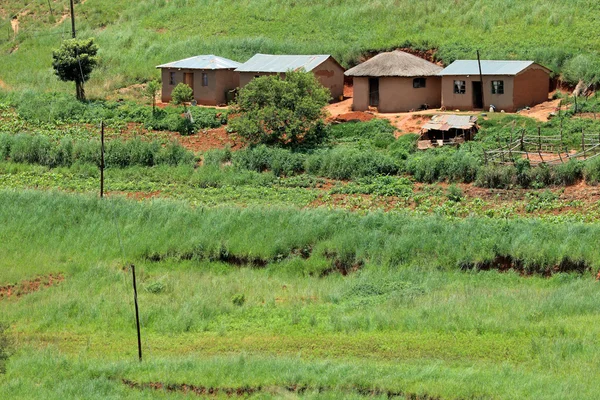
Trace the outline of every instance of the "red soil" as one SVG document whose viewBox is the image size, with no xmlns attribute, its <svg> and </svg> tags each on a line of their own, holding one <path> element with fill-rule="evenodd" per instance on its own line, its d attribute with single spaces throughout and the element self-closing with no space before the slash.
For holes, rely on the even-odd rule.
<svg viewBox="0 0 600 400">
<path fill-rule="evenodd" d="M 50 274 L 46 276 L 40 276 L 32 280 L 24 280 L 18 283 L 0 286 L 0 300 L 12 297 L 19 297 L 39 290 L 42 288 L 46 288 L 58 284 L 64 280 L 64 275 L 60 274 Z"/>
</svg>

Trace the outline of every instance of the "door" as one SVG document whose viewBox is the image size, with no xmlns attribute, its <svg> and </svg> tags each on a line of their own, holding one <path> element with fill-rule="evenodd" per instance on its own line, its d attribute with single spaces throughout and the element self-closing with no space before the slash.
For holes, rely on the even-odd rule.
<svg viewBox="0 0 600 400">
<path fill-rule="evenodd" d="M 369 78 L 369 106 L 378 107 L 379 105 L 379 79 L 377 78 Z"/>
<path fill-rule="evenodd" d="M 474 81 L 472 82 L 473 94 L 473 107 L 476 109 L 482 109 L 483 107 L 483 100 L 482 85 L 481 81 Z"/>
<path fill-rule="evenodd" d="M 194 74 L 192 73 L 184 73 L 184 83 L 190 87 L 191 89 L 192 87 L 192 92 L 193 94 L 194 84 Z"/>
</svg>

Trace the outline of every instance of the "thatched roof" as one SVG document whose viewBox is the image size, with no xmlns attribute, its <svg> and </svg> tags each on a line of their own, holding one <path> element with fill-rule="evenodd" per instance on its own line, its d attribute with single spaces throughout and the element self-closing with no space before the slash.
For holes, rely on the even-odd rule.
<svg viewBox="0 0 600 400">
<path fill-rule="evenodd" d="M 416 77 L 435 76 L 444 69 L 435 64 L 408 53 L 400 51 L 391 51 L 393 52 L 382 53 L 359 65 L 345 72 L 345 76 L 362 77 Z"/>
</svg>

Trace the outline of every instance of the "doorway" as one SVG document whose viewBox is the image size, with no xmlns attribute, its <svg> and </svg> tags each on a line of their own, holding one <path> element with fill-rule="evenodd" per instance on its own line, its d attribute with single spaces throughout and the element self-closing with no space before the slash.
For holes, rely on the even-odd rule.
<svg viewBox="0 0 600 400">
<path fill-rule="evenodd" d="M 369 106 L 376 107 L 380 106 L 379 105 L 379 79 L 377 78 L 369 78 Z"/>
<path fill-rule="evenodd" d="M 184 73 L 184 83 L 187 85 L 191 88 L 192 88 L 192 93 L 193 95 L 194 83 L 194 74 L 192 73 Z"/>
<path fill-rule="evenodd" d="M 472 82 L 473 94 L 473 107 L 476 109 L 482 109 L 483 107 L 483 100 L 482 85 L 481 81 L 474 81 Z"/>
</svg>

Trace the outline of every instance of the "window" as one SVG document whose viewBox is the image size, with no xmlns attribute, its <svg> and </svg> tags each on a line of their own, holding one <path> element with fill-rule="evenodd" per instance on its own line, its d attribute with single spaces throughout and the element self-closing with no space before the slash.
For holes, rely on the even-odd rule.
<svg viewBox="0 0 600 400">
<path fill-rule="evenodd" d="M 502 81 L 492 81 L 492 94 L 504 94 L 504 82 Z"/>
<path fill-rule="evenodd" d="M 465 94 L 466 92 L 466 81 L 462 81 L 456 80 L 454 82 L 454 94 Z"/>
<path fill-rule="evenodd" d="M 207 73 L 202 73 L 202 86 L 208 86 L 208 77 Z"/>
<path fill-rule="evenodd" d="M 175 79 L 175 72 L 170 72 L 169 84 L 171 85 L 175 85 L 176 84 Z"/>
<path fill-rule="evenodd" d="M 426 86 L 426 78 L 415 78 L 413 81 L 413 88 L 425 88 Z"/>
</svg>

